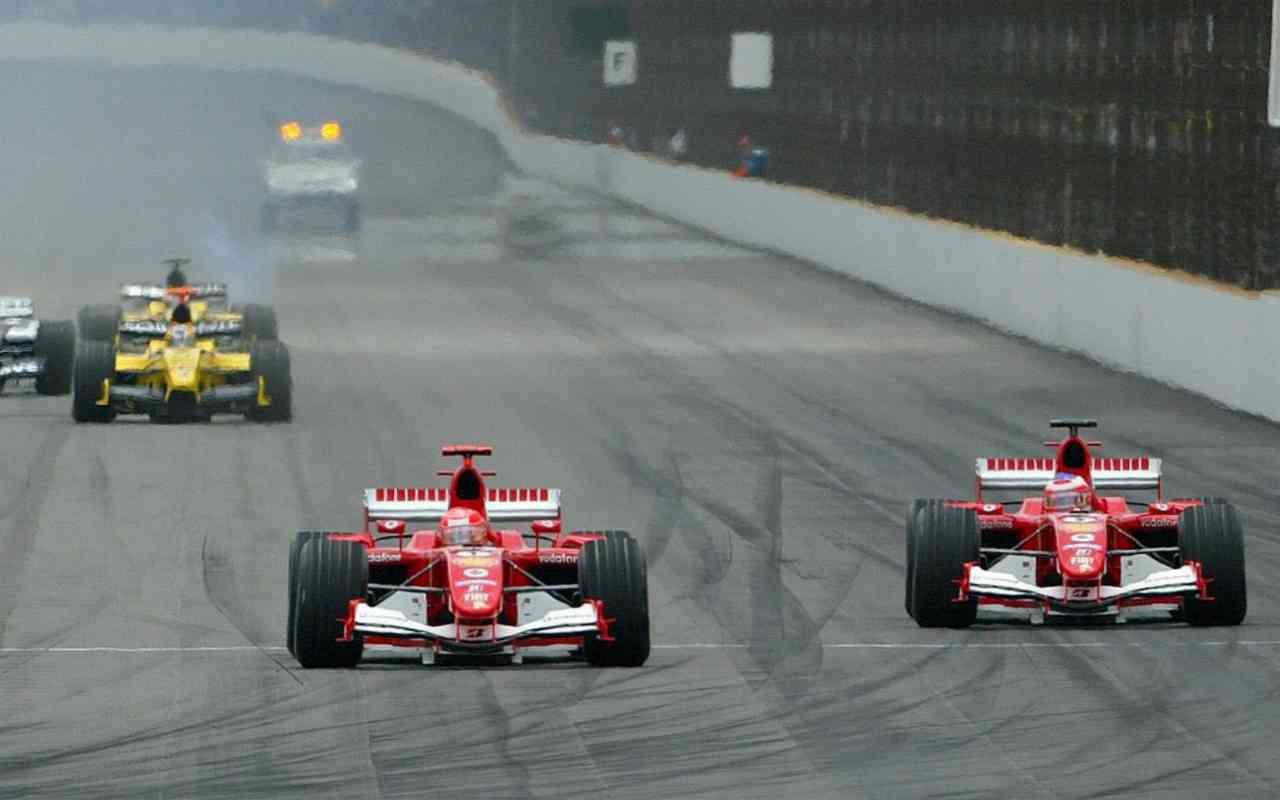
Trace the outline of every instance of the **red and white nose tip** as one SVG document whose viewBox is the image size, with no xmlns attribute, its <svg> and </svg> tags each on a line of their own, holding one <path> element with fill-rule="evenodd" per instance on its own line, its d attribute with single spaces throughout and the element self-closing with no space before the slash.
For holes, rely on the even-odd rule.
<svg viewBox="0 0 1280 800">
<path fill-rule="evenodd" d="M 1107 561 L 1107 540 L 1105 522 L 1090 520 L 1073 521 L 1069 519 L 1058 524 L 1056 533 L 1059 568 L 1064 577 L 1071 580 L 1092 580 L 1101 576 L 1105 569 Z"/>
<path fill-rule="evenodd" d="M 503 590 L 503 573 L 501 552 L 494 548 L 463 548 L 448 552 L 448 576 L 451 602 L 454 615 L 459 619 L 482 620 L 490 619 L 497 615 L 501 609 Z"/>
</svg>

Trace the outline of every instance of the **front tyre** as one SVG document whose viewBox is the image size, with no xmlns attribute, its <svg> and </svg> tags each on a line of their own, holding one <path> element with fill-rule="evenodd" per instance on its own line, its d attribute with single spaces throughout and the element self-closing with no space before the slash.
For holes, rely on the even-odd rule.
<svg viewBox="0 0 1280 800">
<path fill-rule="evenodd" d="M 964 578 L 965 564 L 978 562 L 980 543 L 977 516 L 974 510 L 934 503 L 925 505 L 917 514 L 912 587 L 913 616 L 920 627 L 968 627 L 976 620 L 977 600 L 972 597 L 958 603 L 959 582 Z"/>
<path fill-rule="evenodd" d="M 1242 624 L 1247 612 L 1247 594 L 1243 529 L 1234 506 L 1224 502 L 1188 508 L 1179 518 L 1179 540 L 1182 562 L 1194 561 L 1200 563 L 1203 577 L 1207 579 L 1210 601 L 1191 596 L 1183 601 L 1183 617 L 1191 626 L 1221 626 Z"/>
<path fill-rule="evenodd" d="M 286 422 L 292 420 L 292 388 L 290 355 L 286 345 L 277 341 L 259 341 L 253 345 L 251 352 L 251 367 L 255 386 L 261 383 L 270 402 L 267 406 L 254 405 L 247 414 L 249 420 L 263 422 Z"/>
<path fill-rule="evenodd" d="M 290 605 L 293 615 L 291 651 L 303 668 L 351 668 L 357 665 L 362 655 L 363 637 L 355 633 L 351 641 L 340 641 L 351 599 L 366 599 L 368 588 L 368 558 L 364 543 L 352 541 L 333 541 L 323 534 L 312 536 L 299 544 L 296 556 L 296 580 Z"/>
<path fill-rule="evenodd" d="M 44 371 L 36 377 L 35 386 L 37 393 L 44 395 L 66 395 L 71 391 L 76 345 L 76 330 L 72 321 L 57 321 L 53 322 L 42 322 L 39 327 L 34 347 L 36 356 L 44 359 Z"/>
<path fill-rule="evenodd" d="M 579 586 L 584 601 L 598 600 L 602 602 L 608 630 L 613 641 L 602 641 L 592 634 L 585 639 L 583 653 L 588 663 L 596 666 L 619 667 L 637 667 L 644 664 L 650 652 L 650 636 L 646 564 L 644 554 L 635 540 L 625 531 L 607 531 L 602 539 L 590 541 L 583 545 L 578 561 Z"/>
<path fill-rule="evenodd" d="M 102 396 L 103 382 L 113 379 L 115 374 L 115 353 L 112 343 L 97 341 L 81 341 L 77 347 L 74 368 L 73 419 L 79 423 L 109 423 L 115 418 L 115 410 L 110 406 L 100 406 L 96 403 Z"/>
<path fill-rule="evenodd" d="M 914 585 L 915 543 L 918 536 L 917 531 L 917 519 L 922 509 L 928 506 L 945 502 L 937 499 L 922 499 L 916 498 L 908 508 L 905 523 L 905 595 L 904 604 L 907 614 L 913 618 L 915 617 L 913 599 Z"/>
<path fill-rule="evenodd" d="M 295 537 L 290 546 L 288 566 L 288 601 L 286 633 L 286 644 L 290 653 L 295 654 L 295 643 L 296 600 L 299 577 L 298 559 L 302 547 L 316 537 L 323 536 L 323 532 L 311 531 L 301 531 Z"/>
</svg>

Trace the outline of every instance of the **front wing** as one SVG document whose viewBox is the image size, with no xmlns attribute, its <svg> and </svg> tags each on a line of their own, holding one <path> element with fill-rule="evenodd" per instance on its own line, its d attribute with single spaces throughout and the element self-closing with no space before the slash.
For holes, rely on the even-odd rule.
<svg viewBox="0 0 1280 800">
<path fill-rule="evenodd" d="M 373 637 L 432 642 L 451 650 L 482 652 L 527 640 L 579 636 L 594 634 L 607 635 L 597 605 L 586 602 L 580 607 L 551 610 L 538 620 L 515 626 L 487 622 L 480 625 L 452 623 L 434 626 L 411 620 L 401 611 L 370 606 L 363 601 L 353 601 L 347 624 L 347 634 L 360 633 Z"/>
<path fill-rule="evenodd" d="M 261 399 L 262 387 L 256 384 L 238 384 L 218 386 L 201 393 L 198 400 L 198 408 L 211 413 L 238 413 L 253 407 L 266 405 Z M 98 405 L 111 406 L 121 413 L 146 413 L 152 411 L 162 411 L 168 407 L 169 401 L 165 390 L 155 387 L 145 386 L 109 385 L 105 401 L 99 401 Z"/>
<path fill-rule="evenodd" d="M 1206 585 L 1197 562 L 1188 562 L 1182 567 L 1154 572 L 1142 579 L 1126 585 L 1088 587 L 1082 595 L 1069 595 L 1070 590 L 1081 591 L 1082 587 L 1052 586 L 1037 586 L 1010 574 L 986 570 L 975 564 L 968 565 L 961 587 L 961 600 L 971 596 L 990 599 L 998 604 L 1004 602 L 1013 605 L 1024 605 L 1026 601 L 1035 601 L 1058 611 L 1081 613 L 1095 613 L 1109 607 L 1132 601 L 1146 602 L 1158 598 L 1174 601 L 1190 594 L 1207 598 Z"/>
</svg>

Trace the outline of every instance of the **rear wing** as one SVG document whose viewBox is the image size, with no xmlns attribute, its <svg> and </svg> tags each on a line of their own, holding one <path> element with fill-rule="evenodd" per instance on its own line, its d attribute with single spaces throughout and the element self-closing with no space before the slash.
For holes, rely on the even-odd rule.
<svg viewBox="0 0 1280 800">
<path fill-rule="evenodd" d="M 981 458 L 976 460 L 977 490 L 1042 490 L 1055 476 L 1055 460 L 1051 458 Z M 1145 457 L 1124 458 L 1093 458 L 1092 475 L 1094 488 L 1100 490 L 1150 490 L 1161 491 L 1162 485 L 1161 459 Z"/>
<path fill-rule="evenodd" d="M 126 284 L 121 287 L 120 293 L 121 299 L 132 300 L 160 300 L 166 298 L 168 291 L 165 287 L 158 284 L 143 284 Z M 193 300 L 205 300 L 227 297 L 227 288 L 225 283 L 201 283 L 183 287 L 187 290 L 189 298 Z"/>
<path fill-rule="evenodd" d="M 448 489 L 395 487 L 368 489 L 364 491 L 365 520 L 399 520 L 421 522 L 434 522 L 439 520 L 450 507 Z M 561 519 L 561 490 L 548 488 L 489 488 L 485 504 L 487 517 L 492 522 L 510 523 Z"/>
<path fill-rule="evenodd" d="M 153 338 L 167 335 L 168 327 L 166 323 L 156 320 L 143 319 L 145 320 L 125 320 L 120 323 L 118 329 L 119 333 L 124 336 Z"/>
<path fill-rule="evenodd" d="M 165 298 L 165 288 L 157 284 L 126 284 L 121 287 L 120 292 L 121 299 L 132 300 L 157 300 Z"/>
</svg>

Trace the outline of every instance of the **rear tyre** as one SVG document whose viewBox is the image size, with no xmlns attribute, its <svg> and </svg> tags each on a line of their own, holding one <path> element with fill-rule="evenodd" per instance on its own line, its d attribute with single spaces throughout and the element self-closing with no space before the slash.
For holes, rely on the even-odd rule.
<svg viewBox="0 0 1280 800">
<path fill-rule="evenodd" d="M 644 554 L 637 543 L 628 533 L 620 531 L 605 531 L 603 539 L 587 542 L 582 548 L 578 561 L 578 571 L 580 590 L 584 599 L 602 601 L 609 634 L 615 640 L 610 642 L 598 640 L 594 634 L 586 637 L 583 650 L 586 661 L 594 666 L 617 667 L 637 667 L 645 663 L 650 651 L 650 634 L 647 583 L 647 569 Z"/>
<path fill-rule="evenodd" d="M 1203 576 L 1208 580 L 1208 593 L 1213 599 L 1186 598 L 1183 605 L 1183 616 L 1191 626 L 1214 626 L 1239 625 L 1247 614 L 1247 599 L 1243 529 L 1234 506 L 1227 503 L 1215 503 L 1186 509 L 1179 518 L 1179 543 L 1183 563 L 1194 561 L 1200 563 Z"/>
<path fill-rule="evenodd" d="M 35 383 L 36 392 L 43 395 L 66 395 L 71 391 L 72 377 L 76 346 L 76 329 L 71 321 L 57 321 L 55 322 L 42 322 L 39 327 L 35 344 L 35 355 L 44 359 L 44 372 L 37 376 Z"/>
<path fill-rule="evenodd" d="M 979 561 L 979 536 L 977 516 L 975 510 L 953 507 L 940 502 L 926 505 L 917 513 L 914 547 L 914 573 L 912 587 L 912 605 L 915 619 L 920 627 L 969 627 L 976 618 L 977 600 L 971 597 L 966 602 L 957 602 L 959 582 L 963 577 L 966 563 Z"/>
<path fill-rule="evenodd" d="M 292 640 L 292 653 L 304 668 L 352 668 L 360 661 L 363 645 L 362 635 L 355 634 L 349 642 L 337 641 L 342 636 L 350 600 L 366 598 L 368 583 L 368 559 L 364 543 L 349 541 L 332 541 L 322 534 L 313 536 L 299 545 L 296 561 L 296 582 L 294 586 Z"/>
<path fill-rule="evenodd" d="M 251 367 L 255 385 L 262 379 L 267 397 L 271 400 L 271 405 L 263 407 L 254 405 L 246 415 L 250 420 L 261 422 L 286 422 L 292 420 L 292 408 L 291 399 L 292 389 L 290 356 L 287 348 L 283 343 L 276 341 L 261 341 L 254 344 L 251 351 Z"/>
<path fill-rule="evenodd" d="M 121 313 L 119 307 L 111 304 L 83 306 L 78 313 L 77 321 L 80 340 L 114 341 L 119 328 Z"/>
<path fill-rule="evenodd" d="M 81 341 L 77 347 L 74 368 L 73 420 L 80 423 L 109 423 L 115 418 L 115 410 L 109 406 L 98 406 L 97 401 L 101 398 L 103 381 L 115 378 L 115 353 L 112 343 L 97 341 Z"/>
<path fill-rule="evenodd" d="M 299 579 L 298 574 L 298 555 L 303 545 L 318 536 L 324 536 L 323 532 L 313 531 L 302 531 L 297 533 L 290 545 L 288 571 L 288 602 L 286 640 L 287 647 L 290 653 L 294 655 L 295 647 L 296 596 Z"/>
<path fill-rule="evenodd" d="M 259 304 L 247 304 L 238 309 L 242 316 L 242 333 L 250 341 L 278 341 L 278 321 L 273 307 Z"/>
</svg>

